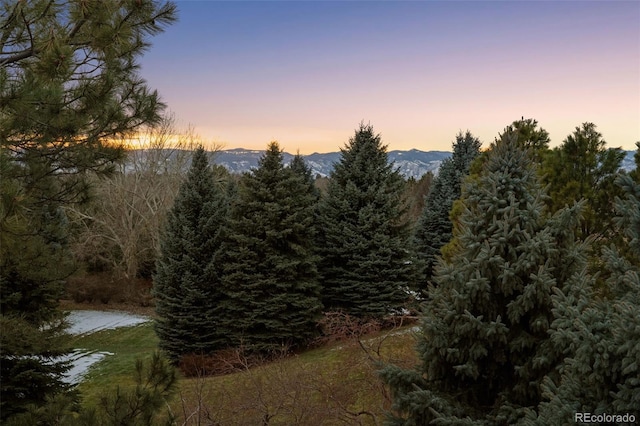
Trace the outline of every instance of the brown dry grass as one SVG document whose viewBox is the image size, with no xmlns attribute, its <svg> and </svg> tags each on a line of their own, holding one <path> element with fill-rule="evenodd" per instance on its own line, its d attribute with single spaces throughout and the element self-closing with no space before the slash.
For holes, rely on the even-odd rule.
<svg viewBox="0 0 640 426">
<path fill-rule="evenodd" d="M 388 391 L 378 378 L 377 372 L 382 364 L 390 362 L 407 368 L 416 364 L 415 340 L 411 332 L 411 326 L 403 326 L 396 328 L 340 339 L 304 353 L 290 355 L 283 351 L 282 355 L 255 367 L 255 359 L 246 357 L 239 351 L 228 353 L 228 365 L 233 366 L 236 372 L 215 377 L 199 376 L 181 379 L 179 396 L 172 405 L 173 413 L 178 415 L 178 425 L 228 425 L 232 426 L 255 425 L 377 425 L 382 424 L 391 402 Z"/>
</svg>

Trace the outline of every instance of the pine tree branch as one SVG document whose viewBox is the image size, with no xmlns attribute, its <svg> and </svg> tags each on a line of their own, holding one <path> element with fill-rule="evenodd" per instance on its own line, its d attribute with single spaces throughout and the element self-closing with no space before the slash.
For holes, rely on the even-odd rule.
<svg viewBox="0 0 640 426">
<path fill-rule="evenodd" d="M 6 66 L 13 63 L 26 59 L 32 56 L 36 53 L 35 49 L 31 48 L 21 52 L 5 58 L 1 60 L 0 61 L 0 66 Z"/>
<path fill-rule="evenodd" d="M 34 47 L 34 41 L 30 26 L 30 22 L 26 18 L 24 14 L 24 10 L 20 10 L 20 14 L 25 25 L 25 27 L 29 35 L 30 48 L 8 57 L 0 61 L 0 66 L 4 66 L 23 60 L 32 56 L 37 53 Z M 5 36 L 8 37 L 8 34 Z"/>
<path fill-rule="evenodd" d="M 16 3 L 11 13 L 5 22 L 6 23 L 3 25 L 3 29 L 2 38 L 0 39 L 0 43 L 3 47 L 9 37 L 10 31 L 10 25 L 12 21 L 16 19 L 16 11 L 18 7 L 18 3 Z"/>
<path fill-rule="evenodd" d="M 67 39 L 71 44 L 71 41 L 84 25 L 87 21 L 86 17 L 76 23 L 76 24 L 67 37 Z"/>
</svg>

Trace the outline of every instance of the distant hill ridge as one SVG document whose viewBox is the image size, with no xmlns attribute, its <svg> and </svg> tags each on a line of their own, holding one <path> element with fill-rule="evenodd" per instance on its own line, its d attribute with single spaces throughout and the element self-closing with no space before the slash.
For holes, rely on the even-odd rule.
<svg viewBox="0 0 640 426">
<path fill-rule="evenodd" d="M 422 151 L 413 149 L 406 151 L 397 150 L 388 152 L 389 160 L 393 162 L 405 178 L 413 177 L 417 179 L 429 171 L 436 173 L 443 160 L 451 156 L 451 152 L 441 151 Z M 258 167 L 258 161 L 265 151 L 259 150 L 250 150 L 238 148 L 218 151 L 214 157 L 215 163 L 223 166 L 233 173 L 242 173 Z M 315 153 L 302 156 L 311 168 L 314 176 L 319 175 L 324 177 L 329 175 L 333 169 L 333 165 L 339 161 L 341 156 L 341 152 L 332 152 L 328 153 Z M 284 164 L 288 164 L 292 159 L 294 155 L 286 152 L 283 155 Z"/>
<path fill-rule="evenodd" d="M 415 149 L 409 150 L 396 150 L 387 152 L 389 159 L 405 178 L 413 178 L 418 179 L 428 172 L 436 174 L 443 160 L 451 156 L 451 152 L 443 151 L 423 151 Z M 258 162 L 265 150 L 232 149 L 217 151 L 212 158 L 215 163 L 224 167 L 233 173 L 244 173 L 258 167 Z M 332 152 L 328 153 L 315 153 L 302 156 L 312 170 L 314 177 L 318 175 L 323 177 L 329 176 L 335 163 L 340 160 L 341 152 Z M 622 163 L 621 169 L 629 171 L 636 167 L 633 159 L 635 151 L 626 151 L 626 155 Z M 285 165 L 289 164 L 294 155 L 284 152 L 283 158 Z"/>
<path fill-rule="evenodd" d="M 396 150 L 388 152 L 389 160 L 394 163 L 404 177 L 418 179 L 428 172 L 436 173 L 443 160 L 451 156 L 451 152 L 445 151 L 423 151 L 415 149 L 409 150 Z M 214 157 L 214 162 L 225 167 L 230 171 L 236 173 L 242 173 L 258 167 L 258 161 L 265 151 L 261 150 L 249 150 L 241 148 L 218 151 Z M 339 161 L 341 156 L 341 152 L 332 152 L 328 153 L 315 153 L 302 156 L 313 171 L 313 175 L 328 176 L 333 169 L 333 165 Z M 633 159 L 635 151 L 626 151 L 626 155 L 621 165 L 621 169 L 629 171 L 636 167 Z M 294 155 L 286 152 L 283 155 L 284 164 L 288 164 L 292 159 Z"/>
</svg>

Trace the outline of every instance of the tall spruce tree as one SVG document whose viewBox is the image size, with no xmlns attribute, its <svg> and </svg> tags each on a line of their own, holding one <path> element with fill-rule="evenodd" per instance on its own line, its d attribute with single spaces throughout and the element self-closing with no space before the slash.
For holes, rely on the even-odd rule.
<svg viewBox="0 0 640 426">
<path fill-rule="evenodd" d="M 340 310 L 359 317 L 379 318 L 401 308 L 406 298 L 405 288 L 413 281 L 414 268 L 411 263 L 410 230 L 403 217 L 405 207 L 403 203 L 403 179 L 388 161 L 386 148 L 370 126 L 361 125 L 353 137 L 342 151 L 342 155 L 331 174 L 327 195 L 322 199 L 319 206 L 317 251 L 320 256 L 320 271 L 323 287 L 323 303 L 327 309 Z"/>
<path fill-rule="evenodd" d="M 290 169 L 302 177 L 308 186 L 304 191 L 314 195 L 317 202 L 320 196 L 320 191 L 315 185 L 311 167 L 306 163 L 302 155 L 298 153 L 293 158 L 289 166 Z"/>
<path fill-rule="evenodd" d="M 1 394 L 0 420 L 23 409 L 27 403 L 41 404 L 66 388 L 60 378 L 65 366 L 55 361 L 55 356 L 65 349 L 57 304 L 62 282 L 72 270 L 66 248 L 67 233 L 64 209 L 68 204 L 83 201 L 87 194 L 86 175 L 93 172 L 106 174 L 112 170 L 113 161 L 121 158 L 123 150 L 112 142 L 144 125 L 158 123 L 163 107 L 156 93 L 139 77 L 137 63 L 144 50 L 149 47 L 149 37 L 162 31 L 165 26 L 175 20 L 175 5 L 149 0 L 130 2 L 111 0 L 95 2 L 34 0 L 30 1 L 4 1 L 0 3 L 0 106 L 0 291 L 2 299 Z"/>
<path fill-rule="evenodd" d="M 527 151 L 530 158 L 537 168 L 538 175 L 542 175 L 542 169 L 541 165 L 547 157 L 549 150 L 548 145 L 550 141 L 548 132 L 543 128 L 538 126 L 538 121 L 531 118 L 525 119 L 523 117 L 519 120 L 515 120 L 500 133 L 496 139 L 496 141 L 506 137 L 515 138 L 516 145 L 521 149 Z M 488 159 L 490 152 L 484 151 L 478 155 L 469 167 L 468 180 L 473 180 L 478 178 L 482 171 Z M 443 257 L 449 262 L 452 257 L 460 248 L 458 239 L 454 237 L 441 250 Z M 458 224 L 460 216 L 463 210 L 462 206 L 457 200 L 451 209 L 450 216 L 454 229 Z"/>
<path fill-rule="evenodd" d="M 161 241 L 161 251 L 156 264 L 156 271 L 153 278 L 153 291 L 156 301 L 156 312 L 158 316 L 155 327 L 162 348 L 173 361 L 178 361 L 181 355 L 195 353 L 207 353 L 227 347 L 229 343 L 227 332 L 220 324 L 220 307 L 222 303 L 220 254 L 221 232 L 227 220 L 229 207 L 222 167 L 218 166 L 215 170 L 209 166 L 206 151 L 200 146 L 194 153 L 192 163 L 186 180 L 182 185 L 167 218 L 167 227 Z"/>
<path fill-rule="evenodd" d="M 314 188 L 300 163 L 292 168 L 284 167 L 282 153 L 276 142 L 272 142 L 259 162 L 259 167 L 241 178 L 232 208 L 224 246 L 224 290 L 227 297 L 224 307 L 224 321 L 234 343 L 252 351 L 267 353 L 279 349 L 284 345 L 293 347 L 305 345 L 316 333 L 316 322 L 321 312 L 320 291 L 317 274 L 316 258 L 313 252 L 314 212 L 317 196 Z"/>
<path fill-rule="evenodd" d="M 498 134 L 496 141 L 501 139 L 506 135 L 511 135 L 517 139 L 517 145 L 522 149 L 528 151 L 530 156 L 534 163 L 538 166 L 544 162 L 549 152 L 549 147 L 550 139 L 549 134 L 544 128 L 540 127 L 537 120 L 530 118 L 525 119 L 523 117 L 519 120 L 513 121 L 510 125 L 506 126 L 502 132 Z M 487 159 L 489 153 L 485 151 L 471 164 L 469 173 L 472 177 L 480 173 Z M 537 172 L 542 173 L 540 167 Z"/>
<path fill-rule="evenodd" d="M 425 201 L 425 206 L 414 232 L 415 248 L 420 270 L 418 281 L 421 285 L 421 290 L 426 290 L 427 283 L 431 281 L 435 264 L 441 248 L 451 240 L 453 226 L 449 217 L 454 201 L 460 197 L 462 181 L 469 171 L 470 165 L 480 153 L 481 142 L 468 131 L 464 133 L 460 132 L 452 146 L 453 150 L 452 157 L 442 162 L 438 174 L 434 179 L 430 190 Z"/>
<path fill-rule="evenodd" d="M 513 424 L 522 419 L 529 408 L 540 402 L 540 383 L 546 375 L 553 374 L 562 355 L 551 346 L 548 333 L 553 317 L 551 296 L 554 288 L 569 286 L 585 268 L 583 247 L 576 244 L 572 229 L 578 219 L 580 205 L 559 212 L 549 220 L 544 213 L 544 193 L 537 179 L 530 155 L 518 145 L 515 135 L 506 132 L 491 148 L 481 174 L 463 188 L 462 202 L 464 207 L 456 232 L 460 247 L 450 262 L 441 262 L 435 276 L 436 287 L 430 290 L 431 297 L 426 304 L 417 346 L 420 362 L 416 369 L 409 370 L 388 366 L 380 373 L 392 390 L 397 417 L 390 418 L 390 424 L 404 425 L 441 424 Z"/>
<path fill-rule="evenodd" d="M 616 199 L 615 208 L 618 214 L 614 219 L 615 229 L 623 235 L 623 242 L 619 248 L 613 245 L 602 249 L 602 273 L 606 275 L 607 292 L 594 291 L 595 280 L 586 277 L 581 283 L 563 292 L 559 290 L 554 297 L 558 317 L 552 325 L 551 337 L 558 350 L 562 351 L 565 361 L 562 367 L 562 377 L 548 377 L 544 385 L 546 401 L 541 404 L 537 424 L 565 424 L 574 422 L 574 413 L 613 414 L 633 413 L 638 419 L 640 404 L 640 314 L 638 308 L 640 304 L 640 185 L 628 176 L 620 176 L 617 181 L 625 195 Z M 615 420 L 611 423 L 622 424 L 629 420 Z"/>
</svg>

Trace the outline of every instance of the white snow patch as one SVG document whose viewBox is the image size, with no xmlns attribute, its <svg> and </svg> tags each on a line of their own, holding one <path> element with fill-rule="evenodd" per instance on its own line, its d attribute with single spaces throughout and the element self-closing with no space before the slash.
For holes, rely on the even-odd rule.
<svg viewBox="0 0 640 426">
<path fill-rule="evenodd" d="M 99 331 L 137 325 L 150 321 L 150 318 L 142 316 L 134 315 L 124 312 L 114 312 L 83 310 L 70 311 L 67 319 L 70 325 L 67 330 L 69 334 L 78 335 L 92 333 Z M 69 371 L 64 375 L 64 379 L 67 383 L 76 384 L 82 380 L 92 365 L 100 361 L 107 356 L 115 354 L 109 352 L 89 351 L 85 349 L 76 349 L 61 359 L 70 361 L 71 367 Z"/>
<path fill-rule="evenodd" d="M 98 331 L 136 325 L 150 321 L 150 318 L 142 316 L 134 315 L 124 312 L 112 312 L 83 310 L 70 311 L 67 319 L 70 325 L 67 331 L 71 334 L 77 335 L 81 334 L 92 333 Z"/>
<path fill-rule="evenodd" d="M 105 352 L 88 351 L 83 349 L 76 349 L 61 359 L 70 361 L 71 367 L 64 375 L 63 380 L 70 384 L 77 384 L 82 380 L 92 365 L 98 362 L 108 355 L 114 355 L 113 353 Z"/>
</svg>

